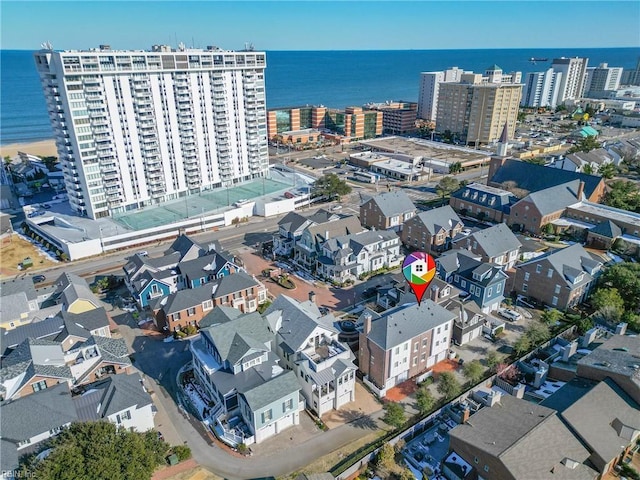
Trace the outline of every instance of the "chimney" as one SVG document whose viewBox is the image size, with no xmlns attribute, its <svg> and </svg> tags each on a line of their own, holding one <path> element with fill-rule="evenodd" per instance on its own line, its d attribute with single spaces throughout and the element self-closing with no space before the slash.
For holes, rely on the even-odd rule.
<svg viewBox="0 0 640 480">
<path fill-rule="evenodd" d="M 577 197 L 578 201 L 581 201 L 584 193 L 584 190 L 585 182 L 580 180 L 578 188 Z"/>
<path fill-rule="evenodd" d="M 364 334 L 366 335 L 371 331 L 372 317 L 371 313 L 367 312 L 364 315 Z"/>
<path fill-rule="evenodd" d="M 314 291 L 310 291 L 308 295 L 309 301 L 315 304 L 316 302 L 316 295 Z"/>
<path fill-rule="evenodd" d="M 329 239 L 329 231 L 327 230 L 325 230 L 325 235 L 324 239 L 325 241 Z"/>
<path fill-rule="evenodd" d="M 465 406 L 462 412 L 462 422 L 460 423 L 464 424 L 467 422 L 470 416 L 470 410 L 468 406 Z"/>
</svg>

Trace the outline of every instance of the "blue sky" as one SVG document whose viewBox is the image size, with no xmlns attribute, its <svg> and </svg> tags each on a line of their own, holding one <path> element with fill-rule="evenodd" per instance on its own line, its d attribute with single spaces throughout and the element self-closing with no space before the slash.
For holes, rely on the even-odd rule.
<svg viewBox="0 0 640 480">
<path fill-rule="evenodd" d="M 1 48 L 6 49 L 37 49 L 44 40 L 51 41 L 55 49 L 89 48 L 105 42 L 115 48 L 146 49 L 156 43 L 176 45 L 176 38 L 189 46 L 217 45 L 226 49 L 240 49 L 249 41 L 261 50 L 440 49 L 555 47 L 635 47 L 640 45 L 640 2 L 634 0 L 613 2 L 605 1 L 471 1 L 341 1 L 241 1 L 151 2 L 92 1 L 40 2 L 3 0 L 0 4 Z"/>
</svg>

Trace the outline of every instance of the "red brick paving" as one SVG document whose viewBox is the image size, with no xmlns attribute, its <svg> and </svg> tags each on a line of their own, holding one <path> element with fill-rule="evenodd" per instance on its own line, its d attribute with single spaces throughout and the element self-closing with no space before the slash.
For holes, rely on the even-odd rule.
<svg viewBox="0 0 640 480">
<path fill-rule="evenodd" d="M 167 480 L 180 473 L 196 468 L 199 464 L 192 458 L 173 466 L 168 466 L 160 470 L 155 472 L 152 477 L 152 480 Z"/>
<path fill-rule="evenodd" d="M 460 367 L 457 361 L 449 359 L 440 362 L 435 365 L 432 370 L 436 375 L 443 372 L 448 371 L 455 371 Z"/>
<path fill-rule="evenodd" d="M 414 379 L 410 379 L 388 390 L 385 397 L 388 400 L 396 402 L 399 402 L 416 391 L 417 389 L 417 385 Z"/>
</svg>

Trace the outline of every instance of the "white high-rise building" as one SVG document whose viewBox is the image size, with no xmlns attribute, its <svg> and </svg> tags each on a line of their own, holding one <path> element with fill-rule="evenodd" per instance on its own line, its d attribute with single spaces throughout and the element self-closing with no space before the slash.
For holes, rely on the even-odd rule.
<svg viewBox="0 0 640 480">
<path fill-rule="evenodd" d="M 547 70 L 542 72 L 534 72 L 528 73 L 524 85 L 523 96 L 521 102 L 521 106 L 536 107 L 549 107 L 556 108 L 562 75 L 562 72 L 555 72 L 551 67 Z"/>
<path fill-rule="evenodd" d="M 603 63 L 596 67 L 587 69 L 588 71 L 587 79 L 585 82 L 585 92 L 590 93 L 588 92 L 600 93 L 600 92 L 616 90 L 619 88 L 621 82 L 623 69 L 622 67 L 609 67 L 607 63 Z"/>
<path fill-rule="evenodd" d="M 268 169 L 268 154 L 264 71 L 266 66 L 265 52 L 248 51 L 234 52 L 211 47 L 205 50 L 154 46 L 152 51 L 116 51 L 103 44 L 98 50 L 55 52 L 49 48 L 36 52 L 34 56 L 46 99 L 70 203 L 73 209 L 94 219 L 167 201 L 205 190 L 228 186 L 265 175 Z"/>
<path fill-rule="evenodd" d="M 423 119 L 433 121 L 436 119 L 439 89 L 440 83 L 451 82 L 459 82 L 464 71 L 457 67 L 453 67 L 445 71 L 422 72 L 421 75 L 417 117 Z"/>
<path fill-rule="evenodd" d="M 554 71 L 562 73 L 562 77 L 560 83 L 560 88 L 557 101 L 560 104 L 569 99 L 578 99 L 583 96 L 585 85 L 585 79 L 588 62 L 588 58 L 582 58 L 578 57 L 570 58 L 561 57 L 553 60 L 551 67 Z"/>
</svg>

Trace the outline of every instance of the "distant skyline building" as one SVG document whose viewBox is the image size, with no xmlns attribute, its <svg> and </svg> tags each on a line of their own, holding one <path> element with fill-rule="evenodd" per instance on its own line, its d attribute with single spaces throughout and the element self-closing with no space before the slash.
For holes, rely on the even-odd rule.
<svg viewBox="0 0 640 480">
<path fill-rule="evenodd" d="M 436 120 L 439 89 L 440 84 L 446 82 L 459 82 L 464 71 L 457 67 L 453 67 L 445 71 L 421 72 L 417 118 L 432 121 Z"/>
<path fill-rule="evenodd" d="M 437 131 L 443 133 L 448 131 L 455 135 L 463 142 L 467 144 L 487 144 L 498 140 L 506 124 L 509 139 L 514 137 L 518 111 L 522 93 L 521 72 L 513 72 L 505 75 L 500 67 L 493 65 L 486 70 L 484 74 L 464 73 L 461 77 L 460 82 L 444 83 L 440 84 L 436 125 Z"/>
<path fill-rule="evenodd" d="M 600 94 L 605 91 L 613 91 L 618 89 L 621 83 L 623 68 L 621 67 L 609 67 L 607 63 L 602 63 L 597 67 L 588 67 L 585 83 L 585 95 L 589 97 L 591 92 L 598 94 Z"/>
<path fill-rule="evenodd" d="M 560 88 L 557 100 L 558 104 L 562 104 L 566 100 L 572 100 L 581 98 L 583 96 L 585 89 L 586 72 L 588 64 L 588 58 L 575 57 L 571 58 L 562 57 L 553 59 L 551 67 L 554 71 L 562 73 L 560 84 Z"/>
<path fill-rule="evenodd" d="M 640 85 L 640 57 L 637 63 L 635 69 L 624 69 L 622 76 L 621 83 L 623 85 L 633 85 L 637 86 Z"/>
<path fill-rule="evenodd" d="M 46 48 L 33 54 L 44 92 L 71 207 L 78 213 L 95 219 L 168 201 L 207 190 L 228 186 L 265 175 L 268 169 L 265 86 L 266 56 L 264 52 L 248 51 L 234 52 L 212 47 L 205 49 L 187 49 L 182 45 L 177 49 L 156 44 L 151 51 L 111 50 L 107 44 L 97 49 L 56 52 Z"/>
<path fill-rule="evenodd" d="M 550 68 L 542 72 L 532 72 L 527 74 L 524 84 L 523 94 L 521 101 L 521 106 L 536 107 L 547 107 L 556 108 L 562 76 L 562 72 L 557 72 Z"/>
</svg>

